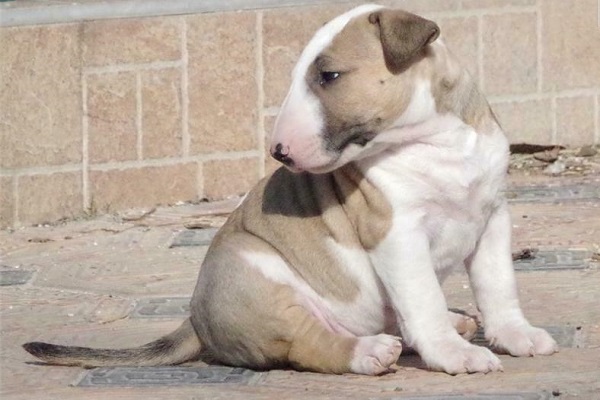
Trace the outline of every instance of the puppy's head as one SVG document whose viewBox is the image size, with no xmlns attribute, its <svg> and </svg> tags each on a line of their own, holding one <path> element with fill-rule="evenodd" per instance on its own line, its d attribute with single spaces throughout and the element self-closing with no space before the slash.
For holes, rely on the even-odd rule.
<svg viewBox="0 0 600 400">
<path fill-rule="evenodd" d="M 271 141 L 271 155 L 292 170 L 319 173 L 331 171 L 348 162 L 381 150 L 381 146 L 373 140 L 382 131 L 393 126 L 403 114 L 409 105 L 415 86 L 415 67 L 427 55 L 427 47 L 439 36 L 439 28 L 435 23 L 405 11 L 388 9 L 373 5 L 364 5 L 341 15 L 322 27 L 315 35 L 304 50 L 293 72 L 291 86 L 276 122 Z"/>
</svg>

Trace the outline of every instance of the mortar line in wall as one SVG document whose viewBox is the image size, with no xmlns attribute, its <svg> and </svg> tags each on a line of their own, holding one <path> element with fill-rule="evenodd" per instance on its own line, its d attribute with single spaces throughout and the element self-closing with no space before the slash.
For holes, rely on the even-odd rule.
<svg viewBox="0 0 600 400">
<path fill-rule="evenodd" d="M 141 73 L 138 71 L 136 74 L 136 130 L 137 136 L 136 147 L 138 160 L 143 160 L 143 123 L 142 118 L 143 114 L 142 85 Z"/>
<path fill-rule="evenodd" d="M 280 107 L 278 106 L 272 106 L 270 107 L 264 107 L 262 113 L 263 111 L 263 116 L 277 116 L 279 112 Z"/>
<path fill-rule="evenodd" d="M 264 85 L 263 36 L 263 15 L 262 11 L 256 11 L 256 45 L 255 49 L 256 65 L 256 82 L 258 95 L 257 96 L 257 130 L 256 134 L 259 153 L 258 162 L 259 162 L 258 169 L 259 177 L 265 177 L 265 156 L 266 136 L 264 120 Z"/>
<path fill-rule="evenodd" d="M 83 175 L 88 175 L 89 170 L 98 171 L 117 170 L 131 168 L 141 168 L 151 166 L 169 166 L 187 163 L 228 160 L 234 160 L 246 158 L 259 157 L 260 150 L 253 149 L 253 150 L 234 152 L 216 152 L 193 156 L 153 159 L 149 159 L 102 163 L 89 165 L 89 162 L 86 156 L 85 165 L 79 164 L 69 164 L 54 166 L 34 167 L 0 170 L 0 176 L 7 176 L 11 177 L 41 175 L 51 175 L 57 173 L 79 172 L 83 170 Z"/>
<path fill-rule="evenodd" d="M 18 184 L 19 176 L 14 176 L 13 183 L 12 181 L 13 201 L 14 206 L 13 213 L 13 218 L 12 225 L 15 226 L 20 226 L 19 215 L 19 195 Z"/>
<path fill-rule="evenodd" d="M 596 144 L 600 145 L 600 94 L 596 96 L 594 96 L 594 121 L 595 133 L 594 140 L 595 144 Z"/>
<path fill-rule="evenodd" d="M 551 119 L 552 131 L 551 143 L 557 143 L 558 138 L 557 125 L 557 98 L 555 94 L 553 92 L 551 99 Z"/>
<path fill-rule="evenodd" d="M 539 94 L 543 91 L 543 82 L 544 68 L 542 60 L 543 58 L 543 38 L 542 34 L 543 30 L 543 22 L 541 8 L 541 0 L 537 0 L 536 3 L 537 10 L 536 15 L 536 40 L 537 48 L 536 46 L 537 55 L 536 64 L 537 70 L 537 90 Z"/>
<path fill-rule="evenodd" d="M 442 18 L 464 18 L 476 16 L 489 15 L 497 16 L 498 15 L 521 13 L 529 13 L 536 12 L 536 6 L 505 6 L 507 7 L 472 9 L 474 10 L 465 9 L 442 11 L 425 12 L 424 15 L 431 19 Z"/>
<path fill-rule="evenodd" d="M 13 177 L 22 176 L 45 175 L 51 175 L 57 173 L 63 173 L 78 172 L 82 170 L 82 164 L 70 164 L 54 166 L 32 167 L 20 168 L 5 170 L 0 171 L 0 176 L 15 176 Z"/>
<path fill-rule="evenodd" d="M 173 61 L 159 61 L 147 63 L 133 63 L 120 64 L 105 66 L 88 67 L 84 68 L 83 73 L 86 75 L 94 75 L 136 71 L 145 70 L 158 70 L 165 69 L 180 68 L 182 64 L 182 60 L 177 60 Z"/>
<path fill-rule="evenodd" d="M 593 96 L 600 95 L 600 88 L 585 88 L 583 89 L 569 89 L 557 92 L 549 92 L 535 93 L 512 95 L 492 95 L 488 96 L 488 100 L 492 103 L 523 102 L 530 101 L 551 99 L 552 97 L 561 98 L 568 98 L 586 96 Z"/>
<path fill-rule="evenodd" d="M 478 49 L 477 58 L 478 80 L 478 84 L 479 88 L 483 91 L 485 82 L 484 80 L 483 63 L 483 58 L 484 60 L 483 54 L 484 50 L 483 45 L 484 47 L 483 40 L 483 25 L 482 16 L 477 16 L 477 45 Z"/>
<path fill-rule="evenodd" d="M 254 158 L 259 156 L 259 150 L 248 150 L 248 151 L 221 153 L 210 153 L 202 155 L 184 157 L 172 158 L 152 159 L 136 160 L 95 164 L 90 166 L 90 170 L 95 171 L 126 170 L 125 169 L 135 168 L 156 167 L 178 165 L 188 163 L 200 163 L 210 161 L 219 161 L 236 160 L 246 158 Z"/>
<path fill-rule="evenodd" d="M 182 154 L 184 156 L 188 156 L 190 151 L 190 146 L 191 140 L 189 132 L 189 74 L 188 70 L 189 66 L 189 58 L 187 38 L 187 20 L 185 17 L 181 17 L 181 53 L 182 57 L 181 68 L 181 102 L 182 110 L 181 114 Z"/>
<path fill-rule="evenodd" d="M 198 162 L 197 165 L 197 175 L 196 179 L 197 195 L 197 199 L 199 200 L 204 198 L 204 167 L 202 162 Z"/>
<path fill-rule="evenodd" d="M 90 210 L 92 207 L 89 179 L 89 130 L 88 107 L 87 100 L 88 92 L 86 75 L 82 73 L 81 77 L 82 99 L 82 163 L 81 167 L 82 173 L 82 205 L 84 211 Z"/>
</svg>

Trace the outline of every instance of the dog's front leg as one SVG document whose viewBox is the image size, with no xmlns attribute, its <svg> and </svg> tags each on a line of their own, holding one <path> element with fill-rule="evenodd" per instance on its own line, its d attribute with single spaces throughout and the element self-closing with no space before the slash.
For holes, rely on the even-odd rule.
<svg viewBox="0 0 600 400">
<path fill-rule="evenodd" d="M 516 283 L 511 254 L 511 228 L 510 217 L 506 204 L 502 204 L 492 215 L 473 255 L 466 265 L 479 309 L 482 313 L 486 337 L 493 346 L 514 356 L 532 356 L 538 354 L 549 355 L 559 350 L 557 344 L 547 332 L 539 328 L 532 327 L 523 315 L 518 300 Z"/>
<path fill-rule="evenodd" d="M 377 273 L 385 287 L 396 313 L 405 341 L 417 351 L 428 367 L 452 374 L 471 372 L 488 372 L 502 369 L 499 359 L 488 349 L 470 344 L 459 335 L 453 327 L 448 314 L 446 302 L 434 270 L 430 252 L 429 240 L 416 219 L 412 221 L 408 218 L 401 221 L 394 221 L 395 228 L 372 253 L 372 260 Z"/>
</svg>

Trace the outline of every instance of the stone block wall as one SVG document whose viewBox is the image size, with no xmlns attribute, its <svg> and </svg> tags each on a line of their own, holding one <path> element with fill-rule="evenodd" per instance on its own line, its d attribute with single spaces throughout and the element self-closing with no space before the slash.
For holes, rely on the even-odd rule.
<svg viewBox="0 0 600 400">
<path fill-rule="evenodd" d="M 276 166 L 264 151 L 268 135 L 288 86 L 290 71 L 303 46 L 324 22 L 359 3 L 322 1 L 318 4 L 221 12 L 73 21 L 66 23 L 8 26 L 0 27 L 0 227 L 15 227 L 139 207 L 205 199 L 218 199 L 241 194 Z M 443 38 L 479 81 L 512 142 L 551 143 L 575 146 L 600 142 L 600 35 L 597 0 L 388 0 L 381 3 L 418 12 L 440 23 Z"/>
</svg>

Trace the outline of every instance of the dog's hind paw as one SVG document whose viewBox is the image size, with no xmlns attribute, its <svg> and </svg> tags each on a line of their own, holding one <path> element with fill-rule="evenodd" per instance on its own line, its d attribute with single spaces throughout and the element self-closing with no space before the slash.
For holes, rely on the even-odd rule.
<svg viewBox="0 0 600 400">
<path fill-rule="evenodd" d="M 355 373 L 369 375 L 377 375 L 388 371 L 391 366 L 397 362 L 402 350 L 401 339 L 394 336 L 383 334 L 378 335 L 358 338 L 358 342 L 354 350 L 354 356 L 351 362 L 351 370 Z"/>
</svg>

